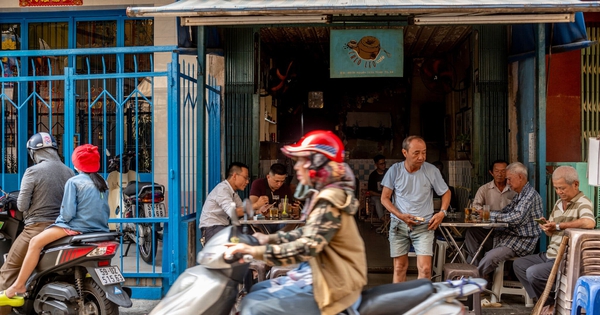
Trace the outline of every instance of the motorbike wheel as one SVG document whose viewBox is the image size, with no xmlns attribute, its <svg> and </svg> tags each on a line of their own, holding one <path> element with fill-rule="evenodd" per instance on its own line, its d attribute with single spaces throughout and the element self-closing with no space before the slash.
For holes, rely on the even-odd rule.
<svg viewBox="0 0 600 315">
<path fill-rule="evenodd" d="M 89 278 L 84 281 L 82 296 L 84 300 L 84 308 L 80 310 L 79 315 L 119 315 L 119 309 L 117 305 L 111 301 L 107 299 L 105 292 L 99 287 L 93 279 Z"/>
<path fill-rule="evenodd" d="M 143 244 L 138 244 L 138 247 L 141 258 L 147 263 L 151 264 L 155 255 L 156 257 L 158 235 L 157 231 L 153 231 L 151 224 L 140 224 L 139 228 L 143 230 L 145 236 Z"/>
</svg>

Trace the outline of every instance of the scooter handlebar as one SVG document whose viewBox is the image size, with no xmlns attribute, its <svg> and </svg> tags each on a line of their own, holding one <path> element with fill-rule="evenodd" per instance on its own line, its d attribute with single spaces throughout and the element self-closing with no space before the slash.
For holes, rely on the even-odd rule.
<svg viewBox="0 0 600 315">
<path fill-rule="evenodd" d="M 242 263 L 248 263 L 252 261 L 253 260 L 253 256 L 248 254 L 236 253 L 232 255 L 224 255 L 224 259 L 226 263 L 231 264 L 232 264 L 241 260 L 244 262 Z"/>
</svg>

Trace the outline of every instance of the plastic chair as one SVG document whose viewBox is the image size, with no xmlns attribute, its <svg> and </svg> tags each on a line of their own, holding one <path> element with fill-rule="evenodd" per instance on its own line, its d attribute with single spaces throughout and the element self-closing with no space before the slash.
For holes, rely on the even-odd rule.
<svg viewBox="0 0 600 315">
<path fill-rule="evenodd" d="M 468 188 L 459 186 L 456 186 L 454 189 L 457 196 L 458 206 L 459 208 L 455 210 L 458 212 L 464 211 L 464 208 L 468 206 L 469 201 L 469 197 L 470 193 Z"/>
<path fill-rule="evenodd" d="M 600 313 L 600 276 L 583 276 L 578 278 L 574 291 L 573 305 L 572 306 L 571 315 L 580 315 L 582 307 L 587 312 L 585 313 L 594 315 Z"/>
<path fill-rule="evenodd" d="M 494 293 L 491 298 L 491 303 L 501 302 L 501 295 L 503 294 L 520 295 L 524 297 L 526 307 L 534 307 L 533 299 L 529 297 L 526 291 L 522 285 L 519 281 L 512 281 L 504 280 L 504 268 L 505 262 L 503 261 L 498 264 L 498 266 L 494 272 L 493 281 L 492 292 Z M 513 261 L 517 258 L 512 258 L 509 260 Z"/>
<path fill-rule="evenodd" d="M 448 245 L 448 242 L 444 240 L 436 239 L 432 271 L 436 274 L 431 278 L 433 279 L 442 276 L 443 267 L 445 263 Z"/>
</svg>

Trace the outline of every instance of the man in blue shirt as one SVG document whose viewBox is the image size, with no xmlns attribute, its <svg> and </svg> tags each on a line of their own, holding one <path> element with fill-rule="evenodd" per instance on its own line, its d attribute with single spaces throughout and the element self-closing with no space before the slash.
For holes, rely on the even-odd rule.
<svg viewBox="0 0 600 315">
<path fill-rule="evenodd" d="M 420 136 L 409 136 L 403 141 L 402 150 L 406 160 L 392 165 L 387 171 L 381 184 L 383 188 L 381 196 L 381 203 L 391 214 L 391 220 L 389 234 L 390 250 L 394 265 L 393 283 L 406 281 L 406 272 L 408 268 L 408 253 L 412 242 L 417 256 L 418 278 L 431 278 L 431 270 L 433 251 L 434 231 L 442 221 L 450 204 L 451 194 L 437 167 L 426 162 L 426 143 Z M 441 211 L 434 215 L 433 209 L 433 191 L 442 197 Z M 393 194 L 394 203 L 390 200 Z"/>
</svg>

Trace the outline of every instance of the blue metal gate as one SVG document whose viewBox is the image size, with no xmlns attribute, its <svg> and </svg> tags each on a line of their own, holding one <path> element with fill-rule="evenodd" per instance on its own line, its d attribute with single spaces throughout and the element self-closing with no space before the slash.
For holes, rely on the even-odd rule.
<svg viewBox="0 0 600 315">
<path fill-rule="evenodd" d="M 123 231 L 130 227 L 133 237 L 121 239 L 120 255 L 114 257 L 113 264 L 118 265 L 132 288 L 134 298 L 160 298 L 184 269 L 195 263 L 196 249 L 196 174 L 203 174 L 196 165 L 197 143 L 203 143 L 197 128 L 196 103 L 197 84 L 194 65 L 183 61 L 182 50 L 172 46 L 112 48 L 10 51 L 3 51 L 0 60 L 0 103 L 4 115 L 0 130 L 1 164 L 2 169 L 0 184 L 4 190 L 16 190 L 29 163 L 25 143 L 31 134 L 42 131 L 53 133 L 59 143 L 59 152 L 67 165 L 73 167 L 69 155 L 78 144 L 90 143 L 98 146 L 101 152 L 106 152 L 101 161 L 101 172 L 116 179 L 117 189 L 109 193 L 109 199 L 117 200 L 111 209 L 111 227 Z M 124 217 L 122 192 L 127 182 L 138 179 L 137 189 L 142 181 L 150 183 L 154 193 L 164 184 L 166 209 L 160 206 L 160 200 L 152 199 L 151 207 L 140 209 L 137 198 L 133 217 Z M 109 159 L 122 154 L 130 154 L 134 157 L 129 165 L 123 165 L 124 159 L 119 162 L 120 170 L 129 167 L 133 173 L 108 173 Z M 151 253 L 159 253 L 147 263 L 142 260 L 137 246 L 132 240 L 140 241 L 142 237 L 151 238 Z M 166 70 L 160 72 L 154 62 L 155 55 L 163 58 L 170 55 Z M 5 62 L 13 69 L 11 76 L 5 76 Z M 139 69 L 140 59 L 149 60 L 149 66 Z"/>
</svg>

